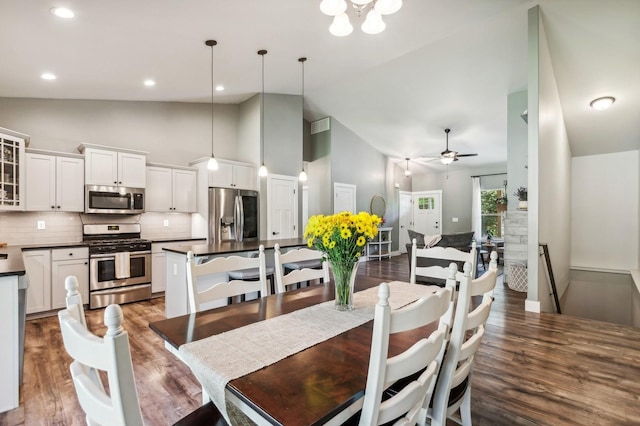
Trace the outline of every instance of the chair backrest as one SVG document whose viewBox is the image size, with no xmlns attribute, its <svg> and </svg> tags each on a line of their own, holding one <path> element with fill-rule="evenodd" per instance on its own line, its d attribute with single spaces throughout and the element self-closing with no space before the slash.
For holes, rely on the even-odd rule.
<svg viewBox="0 0 640 426">
<path fill-rule="evenodd" d="M 187 287 L 190 312 L 199 312 L 202 304 L 215 300 L 242 295 L 254 292 L 260 292 L 261 297 L 265 297 L 269 294 L 266 277 L 264 246 L 260 244 L 258 257 L 243 257 L 235 255 L 215 258 L 200 264 L 192 251 L 187 252 Z M 259 277 L 258 281 L 229 280 L 227 273 L 232 271 L 258 267 Z M 216 281 L 214 275 L 214 283 L 203 290 L 198 287 L 198 278 L 213 274 L 224 275 L 224 280 Z"/>
<path fill-rule="evenodd" d="M 461 262 L 470 262 L 473 273 L 476 269 L 477 265 L 477 250 L 475 240 L 472 244 L 469 252 L 462 251 L 452 247 L 442 247 L 418 248 L 414 238 L 412 245 L 412 254 L 410 276 L 410 283 L 416 283 L 416 277 L 420 276 L 441 279 L 447 279 L 449 274 L 448 267 L 435 265 L 431 266 L 417 266 L 421 259 L 428 259 L 424 262 L 437 261 Z M 456 279 L 459 281 L 462 276 L 462 272 L 458 272 Z"/>
<path fill-rule="evenodd" d="M 463 276 L 460 281 L 453 326 L 433 397 L 432 407 L 429 413 L 432 425 L 445 425 L 447 417 L 460 408 L 463 424 L 470 424 L 470 397 L 471 375 L 476 352 L 484 334 L 484 328 L 493 300 L 493 292 L 497 279 L 497 253 L 493 252 L 489 270 L 475 280 L 471 280 L 471 267 L 470 263 L 465 263 Z M 470 311 L 471 297 L 483 295 L 479 305 Z M 453 389 L 458 397 L 452 398 Z"/>
<path fill-rule="evenodd" d="M 88 331 L 85 325 L 76 318 L 78 310 L 76 304 L 72 304 L 58 312 L 58 316 L 65 348 L 67 352 L 73 359 L 70 369 L 79 402 L 86 415 L 88 425 L 120 425 L 135 426 L 143 424 L 133 370 L 127 333 L 122 327 L 123 316 L 121 308 L 117 305 L 110 305 L 105 309 L 104 322 L 107 327 L 107 334 L 101 338 Z M 97 370 L 106 371 L 110 392 L 106 392 L 99 377 Z M 73 302 L 73 298 L 67 297 L 67 303 Z"/>
<path fill-rule="evenodd" d="M 283 253 L 280 250 L 279 243 L 274 246 L 274 256 L 277 293 L 282 293 L 286 291 L 286 287 L 290 285 L 315 279 L 322 279 L 324 284 L 329 282 L 329 268 L 328 261 L 323 261 L 323 253 L 317 250 L 307 248 L 293 249 Z M 292 269 L 289 273 L 285 274 L 284 264 L 292 264 L 306 261 L 321 261 L 322 268 L 318 269 L 306 268 Z"/>
<path fill-rule="evenodd" d="M 431 397 L 431 392 L 439 367 L 437 358 L 442 349 L 445 333 L 440 327 L 428 335 L 416 340 L 410 348 L 400 354 L 388 358 L 389 339 L 391 334 L 399 333 L 439 321 L 448 309 L 451 290 L 445 288 L 400 309 L 391 311 L 388 301 L 390 289 L 387 283 L 381 283 L 379 290 L 379 300 L 375 310 L 370 360 L 362 412 L 359 424 L 368 426 L 383 424 L 404 415 L 401 424 L 415 424 L 419 417 L 425 418 L 424 400 Z M 401 379 L 422 371 L 418 378 L 410 382 L 396 394 L 382 402 L 382 393 L 389 385 Z"/>
</svg>

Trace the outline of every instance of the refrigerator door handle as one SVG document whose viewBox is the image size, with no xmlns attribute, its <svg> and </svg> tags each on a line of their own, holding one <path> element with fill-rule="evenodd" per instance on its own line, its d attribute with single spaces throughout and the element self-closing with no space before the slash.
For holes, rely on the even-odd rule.
<svg viewBox="0 0 640 426">
<path fill-rule="evenodd" d="M 234 202 L 234 213 L 235 235 L 235 241 L 242 241 L 244 224 L 244 221 L 242 209 L 242 196 L 236 195 Z"/>
<path fill-rule="evenodd" d="M 244 237 L 244 232 L 245 218 L 243 196 L 238 196 L 239 202 L 238 201 L 240 213 L 240 237 L 239 241 L 242 241 Z"/>
</svg>

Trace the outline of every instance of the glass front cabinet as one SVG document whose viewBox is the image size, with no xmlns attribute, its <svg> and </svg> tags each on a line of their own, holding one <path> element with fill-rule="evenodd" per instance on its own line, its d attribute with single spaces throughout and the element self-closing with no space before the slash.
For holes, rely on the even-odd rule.
<svg viewBox="0 0 640 426">
<path fill-rule="evenodd" d="M 24 191 L 24 168 L 25 146 L 29 139 L 29 136 L 5 129 L 0 128 L 0 211 L 7 210 L 25 210 Z"/>
</svg>

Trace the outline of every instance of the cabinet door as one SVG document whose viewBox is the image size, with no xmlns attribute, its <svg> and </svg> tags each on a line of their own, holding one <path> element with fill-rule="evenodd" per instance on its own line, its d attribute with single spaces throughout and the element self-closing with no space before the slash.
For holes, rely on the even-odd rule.
<svg viewBox="0 0 640 426">
<path fill-rule="evenodd" d="M 160 253 L 152 253 L 152 293 L 164 292 L 166 287 L 166 255 L 164 251 Z"/>
<path fill-rule="evenodd" d="M 51 255 L 49 250 L 37 251 L 23 251 L 23 259 L 28 282 L 27 296 L 26 313 L 32 313 L 46 311 L 51 309 Z"/>
<path fill-rule="evenodd" d="M 172 193 L 172 169 L 161 167 L 154 167 L 150 166 L 146 168 L 147 178 L 147 186 L 145 190 L 145 211 L 150 212 L 167 212 L 172 211 L 173 206 Z"/>
<path fill-rule="evenodd" d="M 28 153 L 26 153 L 26 211 L 51 211 L 55 209 L 56 201 L 55 193 L 56 191 L 56 156 Z"/>
<path fill-rule="evenodd" d="M 79 286 L 79 290 L 82 297 L 83 304 L 88 304 L 89 300 L 89 287 L 88 283 L 89 279 L 88 263 L 88 259 L 74 259 L 70 260 L 51 262 L 51 301 L 52 305 L 51 309 L 60 309 L 66 307 L 66 295 L 65 280 L 68 276 L 73 275 L 77 278 Z"/>
<path fill-rule="evenodd" d="M 174 169 L 173 172 L 173 210 L 177 212 L 186 212 L 188 213 L 197 211 L 197 203 L 196 194 L 197 190 L 196 186 L 197 180 L 197 175 L 195 171 Z"/>
<path fill-rule="evenodd" d="M 110 186 L 117 185 L 118 179 L 118 153 L 114 151 L 98 150 L 91 148 L 85 148 L 85 183 L 92 185 L 105 185 Z"/>
<path fill-rule="evenodd" d="M 13 136 L 0 133 L 0 210 L 15 210 L 20 211 L 25 209 L 25 202 L 24 197 L 25 193 L 24 184 L 25 180 L 24 169 L 24 139 Z"/>
<path fill-rule="evenodd" d="M 122 152 L 118 152 L 118 185 L 135 188 L 146 188 L 146 156 L 137 154 Z"/>
<path fill-rule="evenodd" d="M 233 172 L 234 176 L 234 188 L 243 189 L 250 189 L 255 190 L 257 185 L 257 172 L 255 166 L 249 166 L 234 164 L 234 168 Z"/>
<path fill-rule="evenodd" d="M 233 167 L 234 167 L 232 163 L 228 163 L 218 159 L 218 170 L 213 171 L 209 171 L 209 187 L 216 187 L 233 188 L 233 172 L 234 174 Z"/>
<path fill-rule="evenodd" d="M 84 160 L 80 158 L 56 157 L 56 208 L 58 211 L 75 212 L 84 212 Z"/>
</svg>

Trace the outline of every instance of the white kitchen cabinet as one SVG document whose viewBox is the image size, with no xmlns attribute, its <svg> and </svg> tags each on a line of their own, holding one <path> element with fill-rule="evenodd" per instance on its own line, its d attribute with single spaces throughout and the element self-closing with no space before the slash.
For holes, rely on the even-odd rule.
<svg viewBox="0 0 640 426">
<path fill-rule="evenodd" d="M 147 186 L 145 191 L 146 197 L 146 202 L 145 211 L 168 212 L 184 212 L 191 213 L 197 210 L 196 188 L 197 178 L 197 173 L 194 169 L 179 168 L 157 165 L 149 165 L 147 168 Z"/>
<path fill-rule="evenodd" d="M 51 250 L 33 250 L 33 251 L 23 251 L 23 259 L 28 282 L 26 310 L 27 314 L 32 313 L 46 311 L 51 309 Z"/>
<path fill-rule="evenodd" d="M 218 161 L 219 169 L 214 171 L 209 171 L 209 187 L 221 187 L 239 189 L 246 189 L 257 190 L 257 171 L 255 166 L 251 164 L 219 159 Z"/>
<path fill-rule="evenodd" d="M 140 151 L 124 150 L 96 145 L 83 144 L 78 147 L 79 151 L 84 153 L 85 159 L 85 184 L 93 185 L 122 186 L 136 188 L 146 188 L 146 153 Z"/>
<path fill-rule="evenodd" d="M 0 413 L 19 407 L 20 367 L 20 341 L 19 332 L 20 328 L 19 319 L 19 294 L 20 282 L 25 277 L 16 275 L 0 276 L 0 324 L 3 324 L 0 328 L 0 378 Z"/>
<path fill-rule="evenodd" d="M 68 275 L 76 275 L 83 303 L 87 304 L 89 291 L 88 252 L 88 247 L 75 247 L 62 249 L 23 251 L 23 258 L 28 282 L 26 314 L 48 311 L 65 307 L 66 290 L 64 281 Z"/>
<path fill-rule="evenodd" d="M 60 156 L 47 154 L 45 151 L 29 150 L 26 154 L 26 211 L 55 211 L 78 212 L 84 211 L 84 159 L 79 156 Z"/>
<path fill-rule="evenodd" d="M 206 242 L 205 238 L 200 240 L 188 240 L 159 243 L 153 243 L 151 248 L 152 254 L 152 293 L 164 292 L 166 289 L 166 252 L 162 249 L 169 247 L 176 247 L 182 245 L 204 244 Z"/>
<path fill-rule="evenodd" d="M 24 182 L 24 159 L 25 147 L 30 137 L 26 135 L 6 129 L 0 127 L 0 211 L 9 210 L 24 210 L 25 206 L 24 195 L 25 195 Z"/>
<path fill-rule="evenodd" d="M 57 249 L 51 250 L 51 309 L 60 309 L 66 307 L 66 294 L 65 279 L 70 275 L 76 276 L 79 286 L 78 288 L 81 295 L 83 304 L 89 304 L 89 277 L 88 254 L 88 248 L 84 247 L 76 247 L 67 249 Z"/>
</svg>

